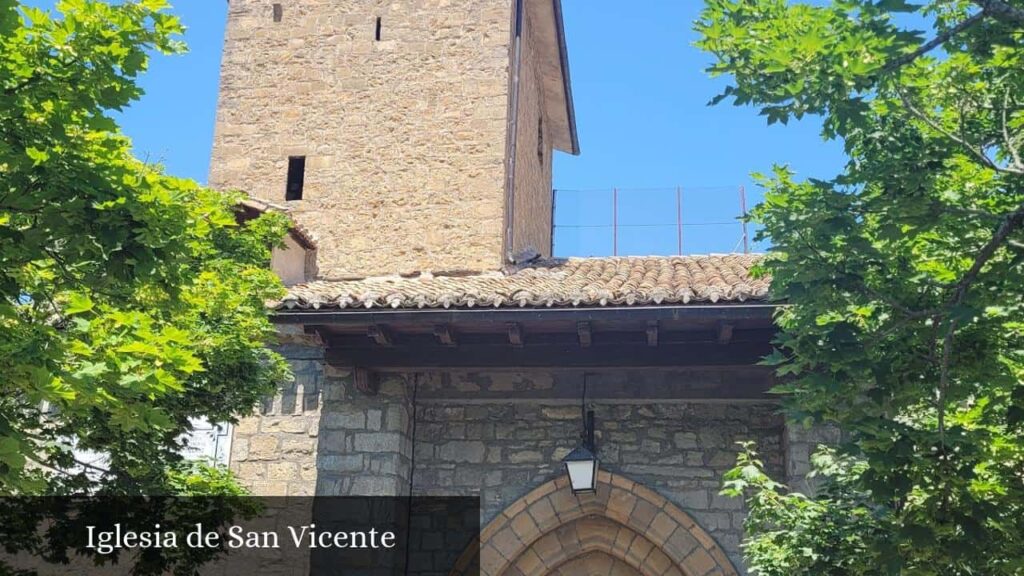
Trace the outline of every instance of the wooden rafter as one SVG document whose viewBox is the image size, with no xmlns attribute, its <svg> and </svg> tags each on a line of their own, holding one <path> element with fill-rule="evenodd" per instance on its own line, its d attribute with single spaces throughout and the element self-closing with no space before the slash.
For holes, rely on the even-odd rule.
<svg viewBox="0 0 1024 576">
<path fill-rule="evenodd" d="M 589 348 L 592 343 L 592 327 L 590 321 L 582 321 L 577 323 L 577 332 L 580 346 L 584 348 Z"/>
<path fill-rule="evenodd" d="M 734 325 L 726 323 L 722 323 L 718 325 L 717 340 L 720 345 L 728 344 L 732 341 L 734 330 Z"/>
<path fill-rule="evenodd" d="M 648 321 L 646 330 L 647 346 L 654 347 L 658 346 L 659 340 L 659 323 L 656 319 L 651 321 Z"/>
<path fill-rule="evenodd" d="M 457 343 L 450 326 L 446 324 L 434 325 L 434 334 L 442 345 L 449 347 L 455 347 Z"/>
<path fill-rule="evenodd" d="M 379 387 L 378 377 L 376 373 L 365 368 L 359 367 L 353 368 L 353 380 L 356 389 L 364 394 L 371 395 L 377 394 Z"/>
<path fill-rule="evenodd" d="M 385 327 L 380 325 L 372 325 L 367 328 L 367 335 L 379 345 L 389 347 L 394 345 L 393 340 Z"/>
<path fill-rule="evenodd" d="M 519 323 L 507 323 L 508 338 L 509 342 L 513 347 L 523 347 L 524 344 L 521 326 Z"/>
</svg>

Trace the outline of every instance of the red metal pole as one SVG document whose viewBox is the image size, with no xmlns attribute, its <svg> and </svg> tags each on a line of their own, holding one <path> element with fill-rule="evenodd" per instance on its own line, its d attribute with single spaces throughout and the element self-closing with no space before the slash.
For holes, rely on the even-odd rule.
<svg viewBox="0 0 1024 576">
<path fill-rule="evenodd" d="M 613 188 L 613 256 L 617 256 L 617 188 Z"/>
<path fill-rule="evenodd" d="M 750 253 L 748 231 L 746 218 L 747 213 L 745 189 L 743 185 L 740 185 L 739 191 L 740 195 L 741 210 L 743 219 L 742 222 L 742 233 L 744 252 L 746 254 Z"/>
<path fill-rule="evenodd" d="M 677 187 L 676 191 L 677 201 L 677 253 L 681 256 L 683 253 L 683 237 L 682 214 L 682 192 L 681 187 Z"/>
</svg>

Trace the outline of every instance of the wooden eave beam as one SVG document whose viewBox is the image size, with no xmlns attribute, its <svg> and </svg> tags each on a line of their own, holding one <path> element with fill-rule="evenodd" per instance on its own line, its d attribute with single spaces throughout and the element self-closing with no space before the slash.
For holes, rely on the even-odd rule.
<svg viewBox="0 0 1024 576">
<path fill-rule="evenodd" d="M 529 368 L 591 368 L 721 366 L 753 366 L 772 351 L 769 340 L 759 342 L 733 343 L 725 347 L 714 342 L 680 343 L 660 342 L 658 347 L 648 346 L 646 342 L 631 344 L 594 343 L 590 348 L 581 348 L 577 342 L 558 344 L 526 344 L 522 346 L 496 345 L 480 345 L 463 342 L 456 348 L 441 347 L 427 348 L 410 345 L 404 345 L 387 348 L 377 346 L 358 349 L 343 347 L 330 347 L 327 352 L 327 361 L 334 366 L 363 366 L 375 369 L 453 369 L 494 368 L 522 369 Z"/>
<path fill-rule="evenodd" d="M 470 324 L 489 323 L 532 322 L 540 320 L 555 321 L 595 321 L 604 322 L 624 320 L 635 321 L 660 320 L 664 321 L 697 320 L 734 322 L 755 321 L 772 322 L 774 313 L 778 306 L 769 304 L 691 305 L 674 306 L 634 306 L 579 308 L 477 308 L 461 310 L 435 309 L 414 310 L 377 308 L 369 309 L 357 309 L 281 310 L 273 314 L 272 321 L 279 324 L 365 325 L 402 323 L 447 324 L 453 327 Z"/>
</svg>

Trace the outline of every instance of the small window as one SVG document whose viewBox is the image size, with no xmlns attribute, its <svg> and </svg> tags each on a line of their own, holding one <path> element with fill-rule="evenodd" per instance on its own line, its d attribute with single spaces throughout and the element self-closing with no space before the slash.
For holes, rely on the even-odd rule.
<svg viewBox="0 0 1024 576">
<path fill-rule="evenodd" d="M 380 41 L 382 37 L 382 18 L 377 16 L 375 26 L 375 40 Z"/>
<path fill-rule="evenodd" d="M 306 158 L 303 155 L 298 157 L 290 157 L 288 163 L 288 168 L 286 194 L 286 201 L 302 200 L 303 196 L 304 176 Z"/>
<path fill-rule="evenodd" d="M 543 115 L 538 120 L 538 132 L 537 143 L 538 141 L 537 153 L 539 162 L 543 165 L 545 160 L 544 126 L 543 125 Z"/>
<path fill-rule="evenodd" d="M 283 6 L 279 3 L 275 3 L 273 6 L 273 22 L 281 22 L 283 17 Z"/>
</svg>

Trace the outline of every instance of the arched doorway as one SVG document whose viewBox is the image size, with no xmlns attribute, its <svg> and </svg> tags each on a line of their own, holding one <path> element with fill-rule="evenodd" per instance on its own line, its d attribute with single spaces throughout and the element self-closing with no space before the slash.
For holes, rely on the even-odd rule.
<svg viewBox="0 0 1024 576">
<path fill-rule="evenodd" d="M 480 541 L 480 574 L 491 576 L 575 576 L 596 574 L 614 576 L 737 576 L 737 572 L 721 548 L 690 516 L 655 492 L 622 476 L 600 472 L 596 492 L 592 494 L 572 495 L 565 475 L 544 484 L 511 505 L 484 528 Z"/>
</svg>

